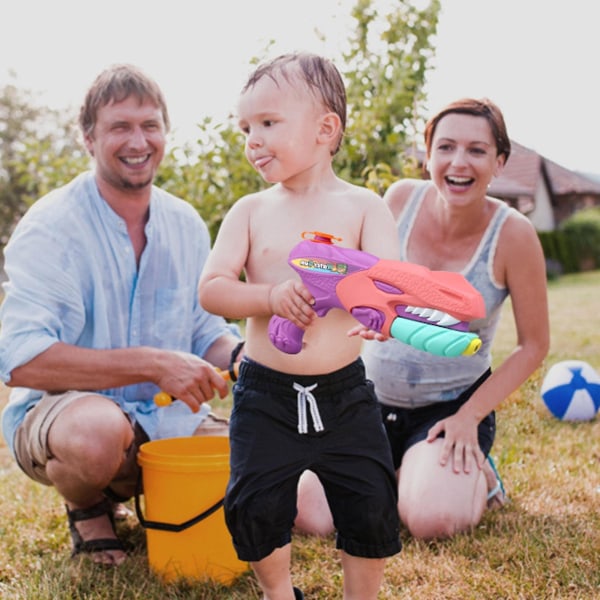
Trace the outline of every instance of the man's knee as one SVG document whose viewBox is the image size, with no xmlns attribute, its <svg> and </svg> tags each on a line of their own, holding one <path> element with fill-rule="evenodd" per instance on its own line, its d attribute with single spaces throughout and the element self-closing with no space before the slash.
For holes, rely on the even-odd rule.
<svg viewBox="0 0 600 600">
<path fill-rule="evenodd" d="M 75 401 L 57 416 L 48 433 L 48 442 L 52 456 L 61 460 L 72 459 L 82 462 L 100 461 L 107 462 L 121 462 L 123 454 L 133 441 L 134 435 L 130 421 L 120 408 L 110 399 L 97 396 L 87 396 Z"/>
<path fill-rule="evenodd" d="M 220 417 L 212 412 L 211 411 L 193 433 L 194 436 L 229 436 L 229 423 L 228 419 Z"/>
</svg>

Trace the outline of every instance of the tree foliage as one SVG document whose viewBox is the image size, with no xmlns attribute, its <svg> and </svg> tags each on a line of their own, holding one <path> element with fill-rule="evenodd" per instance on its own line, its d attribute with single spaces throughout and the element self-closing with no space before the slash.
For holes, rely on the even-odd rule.
<svg viewBox="0 0 600 600">
<path fill-rule="evenodd" d="M 343 178 L 381 193 L 398 177 L 416 175 L 415 141 L 420 122 L 423 118 L 419 111 L 424 95 L 425 76 L 434 55 L 433 38 L 436 32 L 440 5 L 439 0 L 422 1 L 408 0 L 357 0 L 352 12 L 355 26 L 349 37 L 349 48 L 336 63 L 345 78 L 348 100 L 348 120 L 345 141 L 335 159 L 335 169 Z M 199 125 L 199 135 L 196 143 L 173 151 L 167 158 L 160 173 L 159 181 L 161 185 L 192 203 L 208 223 L 214 238 L 225 213 L 240 196 L 259 190 L 264 184 L 245 159 L 243 139 L 231 117 L 226 123 L 215 125 L 209 118 Z"/>
<path fill-rule="evenodd" d="M 419 112 L 424 96 L 425 76 L 434 55 L 433 41 L 437 28 L 440 0 L 357 0 L 352 10 L 354 28 L 349 32 L 347 49 L 341 58 L 333 57 L 346 82 L 349 109 L 345 141 L 335 159 L 335 168 L 342 178 L 371 188 L 381 194 L 395 178 L 416 174 L 415 137 L 423 117 Z M 88 155 L 78 140 L 76 121 L 73 116 L 37 106 L 29 96 L 12 85 L 0 90 L 0 236 L 3 241 L 27 206 L 49 190 L 66 182 L 89 165 Z M 190 202 L 207 222 L 214 238 L 224 215 L 238 198 L 266 186 L 245 158 L 243 138 L 232 117 L 216 124 L 210 117 L 199 123 L 197 140 L 169 151 L 161 166 L 155 183 Z"/>
<path fill-rule="evenodd" d="M 352 12 L 356 25 L 350 40 L 350 48 L 344 56 L 349 112 L 347 139 L 337 164 L 341 175 L 359 184 L 365 184 L 382 194 L 394 178 L 416 174 L 415 145 L 420 122 L 423 118 L 419 111 L 424 99 L 425 78 L 434 56 L 432 41 L 436 32 L 440 7 L 439 0 L 431 0 L 418 9 L 414 1 L 396 0 L 388 3 L 388 9 L 381 8 L 382 3 L 371 0 L 358 0 Z"/>
<path fill-rule="evenodd" d="M 214 239 L 225 214 L 239 197 L 258 190 L 265 185 L 262 180 L 245 158 L 243 136 L 233 124 L 232 119 L 226 124 L 215 123 L 211 118 L 206 118 L 198 127 L 198 136 L 195 143 L 175 148 L 165 157 L 157 175 L 156 183 L 164 189 L 190 202 L 205 220 Z"/>
<path fill-rule="evenodd" d="M 17 221 L 30 204 L 48 191 L 67 182 L 89 164 L 86 151 L 78 140 L 75 119 L 67 113 L 41 106 L 30 91 L 20 89 L 12 83 L 0 88 L 0 243 L 5 243 Z"/>
</svg>

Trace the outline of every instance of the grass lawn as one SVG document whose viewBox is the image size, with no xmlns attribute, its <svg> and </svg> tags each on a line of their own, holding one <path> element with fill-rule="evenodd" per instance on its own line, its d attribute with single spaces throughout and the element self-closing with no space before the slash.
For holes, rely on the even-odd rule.
<svg viewBox="0 0 600 600">
<path fill-rule="evenodd" d="M 501 510 L 487 513 L 475 531 L 441 542 L 415 541 L 402 531 L 404 550 L 388 562 L 380 598 L 397 600 L 564 599 L 600 599 L 600 416 L 587 423 L 562 423 L 550 415 L 539 398 L 539 388 L 546 370 L 559 360 L 583 359 L 600 371 L 600 324 L 599 313 L 600 271 L 563 277 L 549 284 L 552 337 L 551 351 L 543 367 L 498 409 L 498 434 L 492 452 L 503 478 L 511 501 Z M 168 600 L 172 599 L 253 600 L 261 597 L 252 574 L 244 575 L 229 588 L 210 583 L 183 581 L 165 584 L 148 568 L 144 532 L 134 517 L 120 524 L 120 535 L 134 547 L 130 561 L 118 569 L 103 569 L 85 561 L 70 561 L 69 556 L 71 545 L 63 505 L 55 490 L 31 482 L 19 471 L 0 438 L 0 597 L 6 600 L 108 599 Z M 304 590 L 307 599 L 341 600 L 341 568 L 332 537 L 320 539 L 297 536 L 293 548 L 293 583 Z M 494 349 L 496 364 L 514 346 L 515 334 L 506 305 Z M 0 407 L 6 402 L 7 390 L 0 387 Z M 219 408 L 228 411 L 227 403 Z"/>
</svg>

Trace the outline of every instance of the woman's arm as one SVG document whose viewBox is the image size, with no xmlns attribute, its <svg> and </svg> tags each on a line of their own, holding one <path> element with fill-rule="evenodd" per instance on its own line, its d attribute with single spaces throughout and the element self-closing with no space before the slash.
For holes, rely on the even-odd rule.
<svg viewBox="0 0 600 600">
<path fill-rule="evenodd" d="M 545 261 L 537 234 L 529 221 L 521 215 L 513 215 L 507 220 L 500 237 L 496 258 L 500 267 L 494 270 L 504 276 L 497 278 L 504 281 L 509 290 L 517 335 L 517 343 L 510 355 L 501 363 L 455 415 L 437 423 L 430 431 L 427 440 L 432 441 L 444 430 L 444 443 L 440 456 L 440 463 L 444 465 L 452 454 L 454 470 L 471 470 L 473 460 L 481 469 L 484 459 L 477 442 L 477 427 L 483 418 L 498 407 L 500 403 L 521 385 L 539 366 L 547 354 L 550 342 L 546 282 Z"/>
<path fill-rule="evenodd" d="M 536 232 L 527 218 L 520 215 L 512 215 L 507 221 L 500 237 L 497 253 L 498 261 L 503 265 L 504 281 L 509 290 L 517 337 L 516 345 L 512 352 L 495 370 L 493 374 L 473 397 L 472 401 L 466 403 L 462 409 L 473 414 L 479 421 L 498 406 L 502 400 L 519 387 L 538 368 L 548 352 L 550 341 L 546 275 L 544 255 Z"/>
</svg>

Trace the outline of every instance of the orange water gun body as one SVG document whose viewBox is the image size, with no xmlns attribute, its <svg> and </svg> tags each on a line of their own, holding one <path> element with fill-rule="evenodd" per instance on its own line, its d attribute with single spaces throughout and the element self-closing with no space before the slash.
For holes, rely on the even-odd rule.
<svg viewBox="0 0 600 600">
<path fill-rule="evenodd" d="M 368 328 L 406 343 L 420 350 L 441 356 L 469 356 L 480 350 L 481 341 L 476 334 L 469 331 L 469 321 L 485 317 L 485 305 L 481 295 L 460 273 L 431 270 L 421 265 L 395 260 L 385 260 L 363 251 L 336 246 L 333 242 L 341 240 L 329 234 L 318 232 L 304 232 L 302 241 L 293 248 L 289 256 L 289 264 L 298 274 L 315 299 L 313 307 L 318 316 L 323 316 L 332 308 L 340 308 L 347 311 Z M 285 353 L 300 353 L 304 331 L 288 320 L 276 315 L 269 322 L 269 336 L 273 344 Z"/>
</svg>

